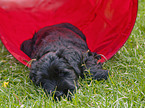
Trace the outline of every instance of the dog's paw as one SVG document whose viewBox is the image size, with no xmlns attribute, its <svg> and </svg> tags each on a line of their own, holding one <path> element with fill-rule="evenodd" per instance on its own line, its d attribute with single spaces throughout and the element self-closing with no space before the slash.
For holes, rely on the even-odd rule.
<svg viewBox="0 0 145 108">
<path fill-rule="evenodd" d="M 94 75 L 93 73 L 93 78 L 94 80 L 98 80 L 99 81 L 104 79 L 105 81 L 109 76 L 110 72 L 108 70 L 98 69 L 96 73 Z"/>
</svg>

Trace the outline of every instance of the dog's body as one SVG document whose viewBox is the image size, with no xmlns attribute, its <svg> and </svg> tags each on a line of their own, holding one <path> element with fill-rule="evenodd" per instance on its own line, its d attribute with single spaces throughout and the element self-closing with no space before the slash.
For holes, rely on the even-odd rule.
<svg viewBox="0 0 145 108">
<path fill-rule="evenodd" d="M 84 72 L 86 75 L 86 69 L 90 70 L 91 75 L 90 76 L 94 79 L 99 80 L 103 79 L 107 79 L 108 73 L 108 71 L 102 69 L 101 63 L 97 64 L 97 60 L 101 58 L 95 53 L 88 51 L 88 48 L 86 43 L 86 39 L 83 33 L 78 29 L 74 26 L 68 23 L 63 23 L 61 24 L 55 25 L 47 27 L 41 29 L 36 33 L 35 34 L 32 39 L 23 42 L 21 46 L 21 50 L 25 53 L 32 59 L 36 59 L 36 61 L 33 61 L 31 65 L 30 75 L 30 79 L 37 85 L 41 84 L 44 89 L 49 93 L 51 93 L 55 90 L 55 97 L 59 97 L 63 95 L 63 94 L 67 95 L 68 91 L 72 92 L 75 90 L 75 86 L 77 86 L 77 81 L 79 77 L 85 78 L 84 77 Z"/>
</svg>

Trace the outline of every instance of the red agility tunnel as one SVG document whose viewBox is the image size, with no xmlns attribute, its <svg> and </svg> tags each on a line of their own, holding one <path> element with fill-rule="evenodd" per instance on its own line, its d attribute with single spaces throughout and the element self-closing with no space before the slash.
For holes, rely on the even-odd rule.
<svg viewBox="0 0 145 108">
<path fill-rule="evenodd" d="M 138 0 L 0 0 L 0 38 L 5 46 L 12 55 L 21 62 L 26 65 L 25 61 L 29 61 L 31 59 L 20 50 L 20 46 L 24 40 L 32 38 L 34 33 L 38 31 L 41 28 L 52 25 L 62 23 L 66 23 L 64 22 L 70 23 L 79 28 L 86 36 L 88 46 L 91 51 L 104 55 L 105 58 L 110 59 L 124 44 L 128 38 L 132 30 L 135 23 L 137 12 L 138 4 Z M 102 58 L 102 62 L 104 62 L 104 58 Z"/>
</svg>

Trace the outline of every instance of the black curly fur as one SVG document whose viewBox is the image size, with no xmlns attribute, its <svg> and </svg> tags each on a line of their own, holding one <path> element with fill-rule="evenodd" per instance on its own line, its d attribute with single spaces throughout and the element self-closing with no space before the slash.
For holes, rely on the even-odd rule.
<svg viewBox="0 0 145 108">
<path fill-rule="evenodd" d="M 64 23 L 51 26 L 49 26 L 41 29 L 36 33 L 35 33 L 32 39 L 24 41 L 21 46 L 21 50 L 25 53 L 32 59 L 36 59 L 36 61 L 33 61 L 31 65 L 30 74 L 30 78 L 36 85 L 40 85 L 44 88 L 46 92 L 50 94 L 54 92 L 55 91 L 54 97 L 56 98 L 56 97 L 60 98 L 63 94 L 67 95 L 69 90 L 72 94 L 76 88 L 74 87 L 78 85 L 77 82 L 78 78 L 80 77 L 84 78 L 84 74 L 86 69 L 89 69 L 91 74 L 89 74 L 92 78 L 96 80 L 107 79 L 108 75 L 108 71 L 102 69 L 102 64 L 97 62 L 100 58 L 100 56 L 95 56 L 98 54 L 89 51 L 86 43 L 86 39 L 84 35 L 79 29 L 72 25 L 68 23 Z"/>
</svg>

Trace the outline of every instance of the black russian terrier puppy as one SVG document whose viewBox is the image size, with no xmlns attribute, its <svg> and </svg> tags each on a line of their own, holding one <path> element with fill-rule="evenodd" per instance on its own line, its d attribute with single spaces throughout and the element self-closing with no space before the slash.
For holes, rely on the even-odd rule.
<svg viewBox="0 0 145 108">
<path fill-rule="evenodd" d="M 42 28 L 36 33 L 34 35 L 32 39 L 24 41 L 21 46 L 21 50 L 31 58 L 36 60 L 31 63 L 30 74 L 30 79 L 37 85 L 41 85 L 47 93 L 52 94 L 53 94 L 54 97 L 59 99 L 61 96 L 66 95 L 66 97 L 69 93 L 73 93 L 75 90 L 75 86 L 79 85 L 78 84 L 77 81 L 79 77 L 84 78 L 86 74 L 86 76 L 90 76 L 94 79 L 96 80 L 107 79 L 108 75 L 108 71 L 102 69 L 102 64 L 97 62 L 101 57 L 95 53 L 89 51 L 89 50 L 86 43 L 86 39 L 84 35 L 79 29 L 72 25 L 68 23 L 61 23 L 63 24 L 59 24 Z"/>
</svg>

